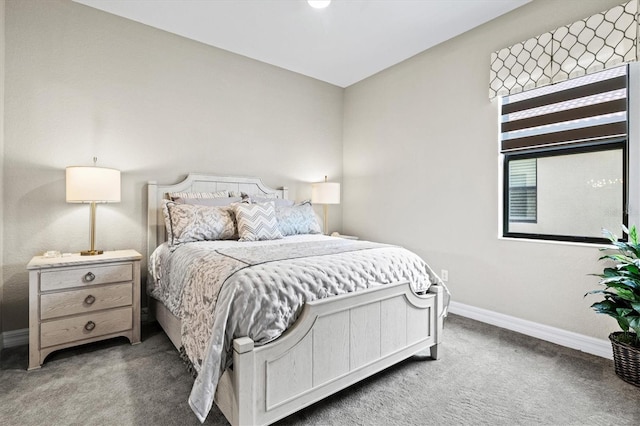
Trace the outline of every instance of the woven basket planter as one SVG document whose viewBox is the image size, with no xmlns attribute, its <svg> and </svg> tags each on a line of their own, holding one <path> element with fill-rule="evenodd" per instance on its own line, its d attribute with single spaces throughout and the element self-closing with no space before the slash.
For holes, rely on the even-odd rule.
<svg viewBox="0 0 640 426">
<path fill-rule="evenodd" d="M 622 335 L 622 332 L 614 332 L 609 335 L 609 338 L 612 344 L 615 369 L 615 373 L 623 380 L 636 386 L 640 387 L 640 349 L 634 347 L 628 344 L 620 342 L 616 340 L 617 336 Z"/>
</svg>

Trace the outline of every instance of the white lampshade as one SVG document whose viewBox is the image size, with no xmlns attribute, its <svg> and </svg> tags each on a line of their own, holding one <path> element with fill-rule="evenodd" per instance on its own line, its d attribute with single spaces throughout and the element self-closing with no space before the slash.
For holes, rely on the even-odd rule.
<svg viewBox="0 0 640 426">
<path fill-rule="evenodd" d="M 340 184 L 331 182 L 321 182 L 312 184 L 312 196 L 311 194 L 312 203 L 317 204 L 340 204 Z"/>
<path fill-rule="evenodd" d="M 66 201 L 70 203 L 81 203 L 93 202 L 97 203 L 120 202 L 121 198 L 121 174 L 119 170 L 92 166 L 72 166 L 66 168 Z"/>
<path fill-rule="evenodd" d="M 329 6 L 331 2 L 331 0 L 307 0 L 308 4 L 312 7 L 317 9 L 321 9 L 325 8 Z"/>
</svg>

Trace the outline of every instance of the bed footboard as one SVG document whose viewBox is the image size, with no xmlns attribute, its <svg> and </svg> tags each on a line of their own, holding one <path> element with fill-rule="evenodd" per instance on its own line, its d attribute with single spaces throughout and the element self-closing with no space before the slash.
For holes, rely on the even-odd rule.
<svg viewBox="0 0 640 426">
<path fill-rule="evenodd" d="M 379 286 L 360 292 L 352 293 L 306 303 L 300 317 L 292 328 L 275 341 L 257 348 L 249 337 L 234 339 L 233 371 L 228 371 L 219 382 L 216 398 L 217 404 L 232 425 L 260 425 L 274 422 L 419 352 L 430 348 L 432 358 L 438 358 L 438 346 L 442 332 L 443 289 L 435 284 L 426 295 L 414 295 L 408 282 Z"/>
</svg>

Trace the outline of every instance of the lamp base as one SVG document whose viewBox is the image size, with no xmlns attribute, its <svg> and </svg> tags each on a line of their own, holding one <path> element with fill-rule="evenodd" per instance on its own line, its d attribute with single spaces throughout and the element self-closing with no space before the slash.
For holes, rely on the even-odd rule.
<svg viewBox="0 0 640 426">
<path fill-rule="evenodd" d="M 100 250 L 85 250 L 87 251 L 82 251 L 80 252 L 81 256 L 86 256 L 99 255 L 104 253 L 104 251 Z"/>
</svg>

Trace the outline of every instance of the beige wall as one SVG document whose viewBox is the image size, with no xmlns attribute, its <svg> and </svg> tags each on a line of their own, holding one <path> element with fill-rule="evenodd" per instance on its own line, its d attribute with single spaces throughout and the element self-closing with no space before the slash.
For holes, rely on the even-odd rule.
<svg viewBox="0 0 640 426">
<path fill-rule="evenodd" d="M 269 186 L 289 185 L 293 199 L 309 197 L 309 183 L 327 174 L 335 181 L 343 180 L 343 205 L 331 207 L 331 228 L 370 239 L 402 244 L 425 257 L 436 270 L 449 269 L 453 300 L 603 339 L 615 324 L 591 312 L 582 296 L 597 280 L 586 275 L 598 270 L 596 249 L 589 247 L 498 240 L 498 204 L 497 103 L 487 100 L 489 52 L 618 4 L 620 0 L 534 0 L 531 4 L 427 51 L 351 87 L 342 89 L 64 0 L 48 1 L 8 0 L 6 8 L 6 82 L 4 147 L 0 173 L 4 235 L 0 247 L 1 332 L 27 327 L 27 275 L 24 267 L 31 257 L 45 250 L 78 251 L 88 246 L 88 207 L 64 203 L 64 167 L 89 163 L 96 155 L 101 165 L 119 168 L 123 171 L 122 203 L 98 207 L 98 246 L 105 249 L 135 248 L 145 254 L 145 181 L 152 179 L 164 183 L 174 183 L 189 171 L 261 176 Z"/>
<path fill-rule="evenodd" d="M 177 182 L 189 171 L 262 177 L 267 186 L 289 186 L 291 198 L 301 199 L 310 197 L 310 182 L 322 180 L 325 174 L 339 182 L 342 176 L 342 150 L 343 90 L 328 84 L 176 36 L 66 0 L 46 1 L 8 0 L 6 11 L 6 78 L 4 168 L 4 231 L 2 259 L 4 302 L 2 308 L 3 331 L 27 328 L 28 278 L 25 267 L 31 257 L 46 250 L 77 251 L 88 248 L 89 206 L 65 203 L 64 168 L 70 165 L 89 165 L 96 155 L 100 165 L 122 169 L 122 203 L 98 206 L 97 246 L 104 249 L 135 248 L 144 254 L 146 213 L 145 183 L 152 179 L 164 184 Z M 341 229 L 341 208 L 337 206 L 331 210 L 332 229 Z"/>
<path fill-rule="evenodd" d="M 5 99 L 4 92 L 5 70 L 5 0 L 0 0 L 0 201 L 3 200 L 4 175 L 3 171 L 4 167 L 4 109 Z M 3 329 L 2 310 L 3 298 L 3 290 L 2 286 L 3 280 L 3 270 L 2 266 L 3 262 L 3 227 L 4 223 L 3 218 L 4 202 L 0 202 L 0 333 Z M 3 345 L 2 339 L 0 336 L 0 352 Z"/>
<path fill-rule="evenodd" d="M 593 247 L 502 240 L 498 238 L 499 180 L 498 131 L 498 104 L 488 99 L 489 59 L 491 52 L 616 5 L 621 0 L 536 0 L 510 13 L 433 48 L 346 89 L 344 131 L 344 188 L 343 221 L 344 233 L 404 245 L 424 257 L 437 270 L 449 269 L 450 288 L 455 301 L 598 338 L 605 338 L 616 326 L 609 318 L 597 315 L 588 308 L 593 299 L 582 299 L 585 292 L 596 287 L 597 279 L 587 275 L 598 271 L 598 251 Z"/>
</svg>

